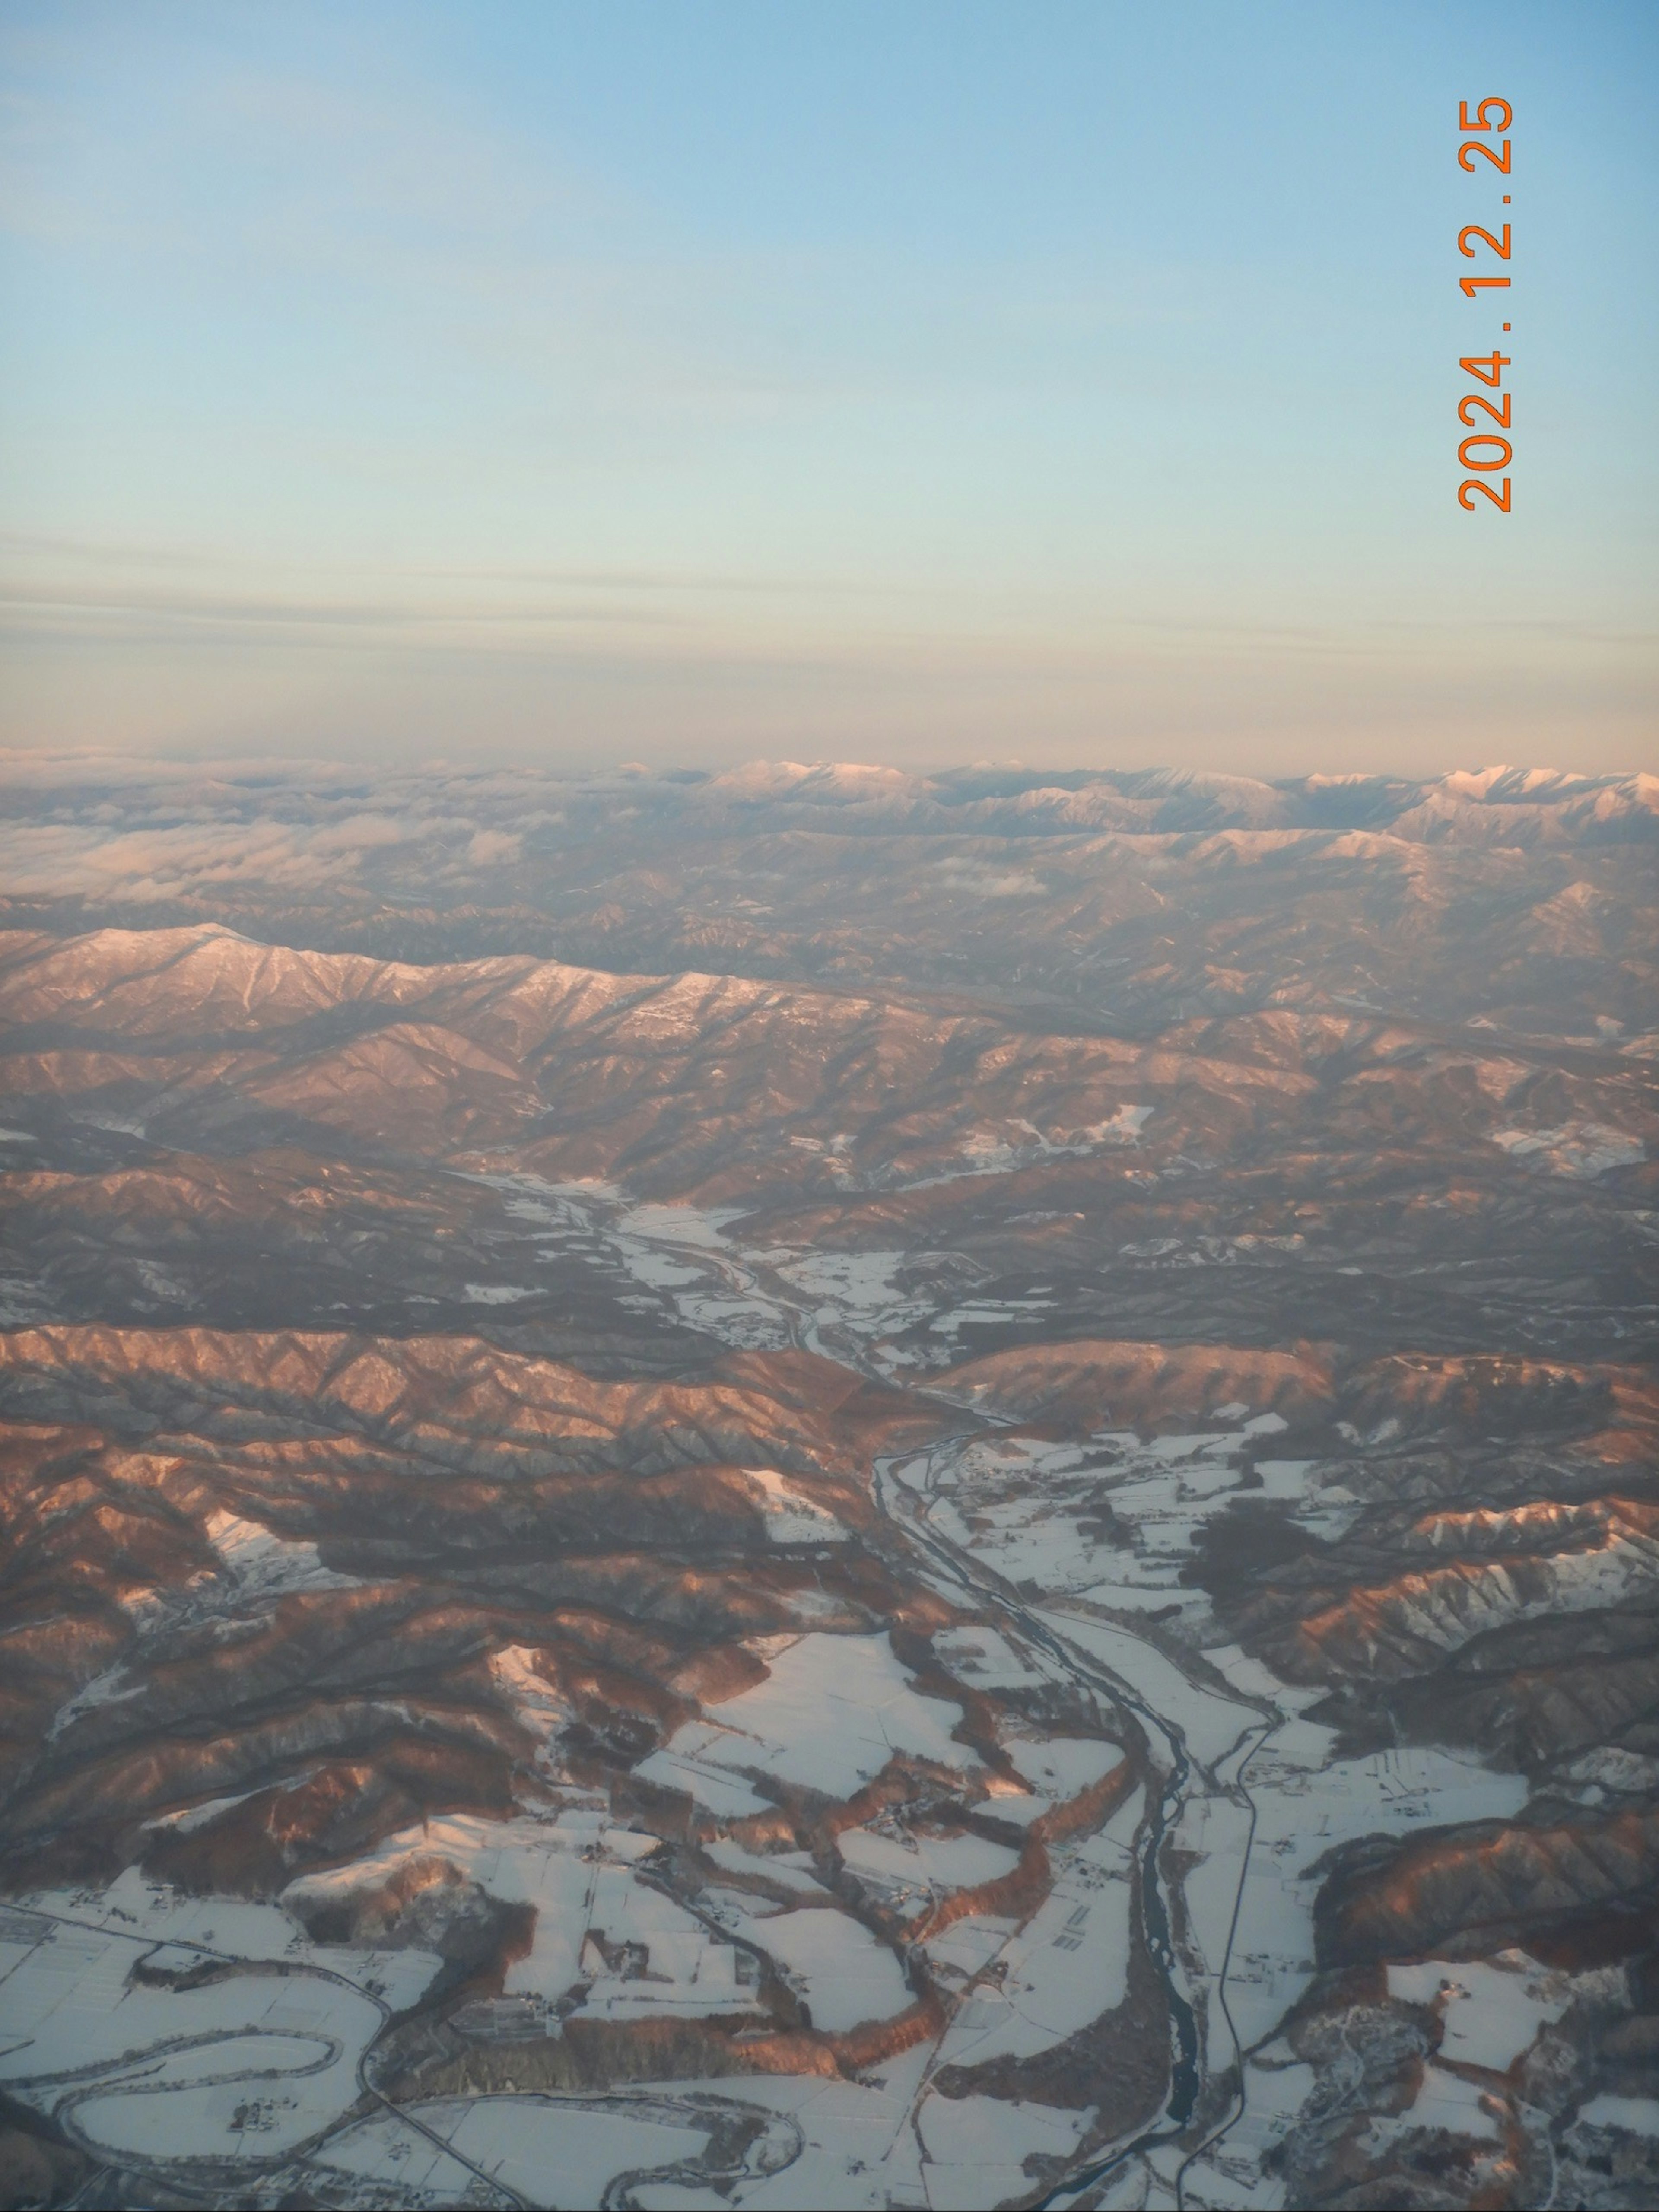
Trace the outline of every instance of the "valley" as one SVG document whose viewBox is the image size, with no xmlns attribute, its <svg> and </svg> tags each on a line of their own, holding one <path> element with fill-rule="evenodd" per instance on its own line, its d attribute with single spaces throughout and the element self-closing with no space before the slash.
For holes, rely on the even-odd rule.
<svg viewBox="0 0 1659 2212">
<path fill-rule="evenodd" d="M 1659 1587 L 1655 805 L 1652 780 L 1474 776 L 1414 786 L 769 769 L 700 780 L 385 779 L 374 790 L 170 777 L 140 793 L 76 772 L 20 794 L 0 953 L 0 1443 L 3 1461 L 0 2174 L 15 2202 L 327 2205 L 1637 2206 L 1659 2187 Z"/>
</svg>

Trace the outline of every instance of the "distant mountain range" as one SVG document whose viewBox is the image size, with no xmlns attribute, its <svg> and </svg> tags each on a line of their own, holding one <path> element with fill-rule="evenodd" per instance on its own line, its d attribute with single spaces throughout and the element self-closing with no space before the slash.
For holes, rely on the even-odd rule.
<svg viewBox="0 0 1659 2212">
<path fill-rule="evenodd" d="M 720 775 L 167 766 L 15 757 L 0 845 L 0 1433 L 5 1510 L 0 2195 L 7 2202 L 1638 2206 L 1659 2194 L 1659 780 L 1497 769 L 1429 781 L 756 764 Z"/>
</svg>

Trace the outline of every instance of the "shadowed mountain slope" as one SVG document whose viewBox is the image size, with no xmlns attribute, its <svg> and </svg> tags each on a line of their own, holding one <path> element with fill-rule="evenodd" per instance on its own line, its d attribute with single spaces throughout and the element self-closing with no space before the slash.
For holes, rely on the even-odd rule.
<svg viewBox="0 0 1659 2212">
<path fill-rule="evenodd" d="M 0 848 L 11 872 L 0 967 L 0 1839 L 12 2156 L 45 2202 L 100 2184 L 125 2202 L 565 2203 L 546 2175 L 581 2172 L 585 2202 L 1173 2203 L 1261 2205 L 1638 2206 L 1659 2189 L 1659 1577 L 1655 783 L 1492 769 L 1429 782 L 757 766 L 716 778 L 141 772 L 81 763 L 20 780 Z"/>
</svg>

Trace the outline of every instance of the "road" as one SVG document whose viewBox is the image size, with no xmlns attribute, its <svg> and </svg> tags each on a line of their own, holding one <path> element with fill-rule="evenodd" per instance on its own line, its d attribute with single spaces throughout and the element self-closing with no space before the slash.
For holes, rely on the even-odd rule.
<svg viewBox="0 0 1659 2212">
<path fill-rule="evenodd" d="M 1160 2112 L 1128 2137 L 1090 2153 L 1047 2192 L 1044 2206 L 1073 2205 L 1135 2158 L 1161 2149 L 1182 2154 L 1160 2162 L 1162 2181 L 1182 2203 L 1187 2168 L 1233 2126 L 1243 2111 L 1243 2069 L 1225 1985 L 1257 1810 L 1247 1784 L 1249 1762 L 1286 1717 L 1271 1703 L 1194 1680 L 1120 1613 L 1091 1624 L 1015 1586 L 939 1524 L 933 1513 L 967 1448 L 993 1425 L 950 1406 L 954 1431 L 929 1449 L 879 1459 L 874 1471 L 874 1496 L 895 1541 L 911 1554 L 926 1577 L 1011 1630 L 1062 1680 L 1127 1708 L 1145 1732 L 1150 1753 L 1147 1811 L 1134 1840 L 1135 1877 L 1146 1948 L 1164 1989 L 1171 2028 L 1168 2090 Z M 551 1243 L 576 1235 L 609 1243 L 622 1261 L 664 1290 L 692 1326 L 709 1328 L 711 1300 L 739 1309 L 732 1323 L 829 1358 L 879 1384 L 893 1379 L 871 1353 L 872 1316 L 807 1300 L 770 1266 L 687 1210 L 686 1237 L 662 1233 L 667 1209 L 655 1209 L 649 1239 L 611 1194 L 561 1191 L 544 1234 Z M 1211 2013 L 1207 1990 L 1194 1990 L 1175 1937 L 1182 1919 L 1166 1848 L 1195 1797 L 1228 1798 L 1248 1819 L 1224 1954 L 1210 1966 L 1219 2002 Z M 368 1996 L 382 2019 L 356 2060 L 358 2100 L 351 2111 L 272 2166 L 320 2148 L 377 2105 L 460 2165 L 501 2204 L 525 2208 L 530 2200 L 459 2152 L 407 2106 L 392 2106 L 371 2084 L 369 2061 L 391 2015 L 377 1997 L 324 1969 L 255 1964 L 252 1971 L 314 1974 Z M 707 2126 L 720 2106 L 744 2140 L 726 2182 L 753 2170 L 777 2175 L 799 2154 L 800 2137 L 771 2124 L 755 2132 L 756 2107 L 705 2095 L 696 2100 L 696 2118 Z M 106 2068 L 97 2087 L 65 2080 L 60 2117 L 68 2132 L 94 2156 L 110 2155 L 76 2125 L 75 2107 L 117 2087 Z M 121 2079 L 137 2094 L 161 2094 L 208 2079 L 140 2084 L 135 2070 L 161 2063 L 161 2048 L 137 2055 Z M 1194 2130 L 1212 2084 L 1230 2076 L 1231 2097 L 1200 2136 Z M 624 2092 L 558 2101 L 630 2110 L 639 2100 Z M 149 1947 L 154 1941 L 98 1922 L 44 1915 Z M 618 2175 L 606 2199 L 622 2204 L 647 2175 Z M 1190 1737 L 1201 1718 L 1208 1759 L 1196 1755 Z M 1209 2048 L 1218 2021 L 1226 2028 L 1230 2049 Z M 1109 1642 L 1110 1662 L 1086 1646 L 1091 1627 L 1095 1642 Z M 207 1945 L 193 1944 L 206 1957 L 240 1964 Z M 159 2163 L 123 2157 L 124 2165 L 163 2171 Z M 532 1190 L 538 1203 L 556 1195 L 539 1183 Z M 164 2177 L 176 2187 L 184 2177 L 169 2165 Z"/>
<path fill-rule="evenodd" d="M 1130 2159 L 1161 2146 L 1179 2146 L 1184 2153 L 1172 2179 L 1178 2206 L 1184 2203 L 1186 2173 L 1196 2159 L 1217 2147 L 1244 2111 L 1243 2067 L 1225 1991 L 1258 1811 L 1247 1784 L 1249 1764 L 1287 1717 L 1272 1703 L 1234 1691 L 1226 1698 L 1187 1676 L 1180 1712 L 1169 1706 L 1169 1653 L 1138 1637 L 1121 1618 L 1114 1624 L 1120 1664 L 1109 1667 L 1083 1648 L 1056 1607 L 1038 1606 L 933 1523 L 931 1508 L 967 1438 L 957 1435 L 924 1455 L 900 1455 L 877 1462 L 876 1501 L 903 1543 L 971 1602 L 1005 1620 L 1075 1684 L 1115 1699 L 1132 1711 L 1146 1730 L 1160 1784 L 1137 1841 L 1138 1888 L 1146 1946 L 1165 1990 L 1171 2026 L 1170 2087 L 1158 2119 L 1080 2164 L 1042 2199 L 1044 2206 L 1063 2206 L 1105 2181 Z M 1224 1954 L 1214 1966 L 1218 2015 L 1231 2045 L 1224 2054 L 1209 2049 L 1175 1943 L 1165 1847 L 1194 1794 L 1228 1798 L 1246 1814 L 1247 1826 Z M 890 1385 L 893 1376 L 873 1358 L 854 1316 L 822 1305 L 808 1308 L 787 1279 L 717 1231 L 714 1237 L 690 1208 L 684 1240 L 659 1233 L 653 1243 L 705 1275 L 695 1291 L 674 1293 L 689 1323 L 707 1328 L 708 1290 L 771 1314 L 793 1345 L 849 1367 L 869 1381 Z M 1206 1705 L 1253 1714 L 1225 1751 L 1205 1762 L 1195 1759 L 1188 1741 L 1194 1711 Z M 1196 2141 L 1187 2139 L 1210 2082 L 1231 2075 L 1230 2103 Z M 920 1457 L 927 1468 L 921 1481 L 901 1481 L 895 1468 Z M 584 1225 L 603 1236 L 605 1208 L 597 1206 Z"/>
<path fill-rule="evenodd" d="M 1103 2181 L 1131 2158 L 1158 2146 L 1180 2142 L 1199 2105 L 1206 2080 L 1216 2071 L 1213 2054 L 1208 2054 L 1174 1942 L 1164 1843 L 1178 1826 L 1194 1782 L 1194 1764 L 1181 1719 L 1153 1705 L 1131 1669 L 1107 1668 L 1066 1636 L 1051 1608 L 1039 1607 L 928 1522 L 934 1470 L 920 1485 L 899 1480 L 895 1471 L 907 1455 L 877 1463 L 877 1498 L 890 1522 L 969 1601 L 1007 1622 L 1029 1645 L 1042 1651 L 1076 1684 L 1099 1692 L 1128 1707 L 1146 1730 L 1160 1785 L 1137 1840 L 1138 1886 L 1147 1948 L 1164 1988 L 1171 2024 L 1170 2083 L 1163 2112 L 1152 2126 L 1090 2157 L 1040 2200 L 1045 2207 L 1064 2205 Z M 1249 1760 L 1280 1723 L 1280 1715 L 1264 1713 L 1202 1777 L 1209 1790 L 1231 1796 L 1248 1809 L 1253 1838 L 1256 1812 L 1243 1777 Z M 1232 2027 L 1225 2006 L 1225 1982 L 1248 1858 L 1241 1860 L 1226 1953 L 1218 1968 L 1223 2016 Z M 1231 2113 L 1182 2163 L 1217 2143 L 1243 2111 L 1242 2082 Z M 1236 2066 L 1240 2055 L 1236 2034 L 1226 2066 Z M 1215 1695 L 1193 1684 L 1194 1701 Z M 1159 1675 L 1168 1674 L 1168 1659 L 1159 1651 Z M 1232 1782 L 1222 1778 L 1223 1768 L 1237 1770 Z M 1138 1640 L 1126 1630 L 1123 1639 L 1132 1648 Z"/>
<path fill-rule="evenodd" d="M 319 2071 L 339 2057 L 341 2046 L 332 2037 L 238 2026 L 219 2031 L 156 2043 L 132 2054 L 129 2063 L 106 2061 L 67 2073 L 10 2078 L 39 2089 L 63 2081 L 66 2094 L 53 2105 L 53 2117 L 76 2144 L 88 2155 L 108 2161 L 108 2149 L 81 2129 L 74 2117 L 78 2105 L 104 2095 L 170 2094 L 221 2081 L 255 2083 Z M 109 1920 L 70 1916 L 29 1905 L 30 1917 L 58 1926 L 94 1932 L 133 1946 L 139 1956 L 161 1948 L 195 1954 L 204 1960 L 261 1976 L 319 1980 L 339 1986 L 374 2008 L 380 2016 L 380 2028 L 360 2051 L 355 2069 L 362 2104 L 397 2114 L 519 2212 L 529 2212 L 527 2201 L 461 2155 L 412 2116 L 392 2106 L 368 2081 L 366 2069 L 376 2040 L 392 2021 L 390 2008 L 358 1982 L 317 1965 L 289 1966 L 280 1960 L 250 1960 L 204 1943 L 169 1935 L 162 1947 L 153 1934 L 125 1929 Z M 310 2065 L 255 2071 L 240 2068 L 234 2075 L 199 2074 L 160 2084 L 144 2081 L 173 2051 L 211 2048 L 215 2044 L 241 2043 L 262 2035 L 282 2042 L 315 2041 L 329 2047 Z M 155 2160 L 123 2152 L 119 2167 L 148 2174 L 190 2196 L 189 2161 Z M 296 2162 L 363 2117 L 356 2107 L 303 2142 L 260 2163 L 278 2167 Z M 100 2177 L 95 2175 L 88 2188 L 97 2188 Z"/>
</svg>

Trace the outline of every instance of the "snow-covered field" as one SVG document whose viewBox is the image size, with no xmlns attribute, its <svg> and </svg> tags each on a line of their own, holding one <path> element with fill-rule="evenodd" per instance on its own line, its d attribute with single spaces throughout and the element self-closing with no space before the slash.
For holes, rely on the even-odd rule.
<svg viewBox="0 0 1659 2212">
<path fill-rule="evenodd" d="M 1196 1537 L 1246 1487 L 1316 1535 L 1340 1536 L 1358 1504 L 1316 1462 L 1260 1456 L 1285 1422 L 1239 1404 L 1182 1435 L 1114 1430 L 1062 1441 L 1009 1427 L 885 1466 L 878 1495 L 933 1590 L 982 1614 L 933 1637 L 933 1660 L 961 1686 L 960 1703 L 902 1662 L 887 1633 L 804 1632 L 753 1642 L 764 1679 L 704 1707 L 634 1769 L 639 1780 L 690 1801 L 705 1887 L 672 1889 L 651 1823 L 572 1784 L 557 1748 L 573 1713 L 524 1648 L 495 1654 L 495 1681 L 541 1751 L 515 1817 L 434 1816 L 353 1863 L 295 1882 L 287 1901 L 313 1914 L 435 1856 L 489 1896 L 534 1915 L 529 1943 L 460 2033 L 550 2040 L 573 2021 L 769 2024 L 758 1992 L 775 1976 L 814 2030 L 841 2037 L 914 2014 L 927 1978 L 943 2008 L 854 2080 L 771 2073 L 568 2094 L 433 2096 L 392 2113 L 368 2092 L 359 2068 L 374 2038 L 441 1970 L 430 1952 L 315 1945 L 283 1906 L 183 1899 L 130 1874 L 106 1893 L 41 1893 L 0 1933 L 5 2032 L 0 2080 L 88 2146 L 150 2167 L 214 2158 L 268 2169 L 301 2152 L 338 2188 L 392 2189 L 402 2201 L 595 2204 L 624 2189 L 639 2205 L 985 2207 L 1027 2196 L 1085 2142 L 1090 2112 L 1025 2098 L 943 2094 L 940 2069 L 1040 2061 L 1127 2002 L 1152 1880 L 1168 1905 L 1172 1948 L 1159 1969 L 1192 2011 L 1209 2076 L 1243 2063 L 1243 2106 L 1185 2175 L 1186 2203 L 1274 2207 L 1282 2192 L 1262 2163 L 1301 2110 L 1314 2077 L 1273 2034 L 1311 1977 L 1316 1865 L 1345 1838 L 1516 1813 L 1523 1781 L 1435 1750 L 1338 1758 L 1335 1735 L 1306 1717 L 1318 1693 L 1291 1688 L 1220 1635 L 1205 1594 L 1181 1579 Z M 491 1177 L 534 1234 L 599 1238 L 639 1291 L 736 1347 L 799 1344 L 879 1374 L 908 1360 L 889 1340 L 922 1323 L 941 1337 L 1006 1307 L 911 1295 L 901 1254 L 747 1250 L 732 1210 L 634 1204 L 617 1190 Z M 1407 2119 L 1490 2140 L 1497 2124 L 1465 2069 L 1501 2070 L 1563 2008 L 1563 1990 L 1520 1962 L 1390 1969 L 1392 1994 L 1443 2009 L 1444 2044 Z M 1150 1748 L 1112 1792 L 1125 1747 L 1070 1727 L 1010 1726 L 990 1766 L 967 1740 L 974 1692 L 1079 1691 L 1127 1704 Z M 313 1551 L 226 1514 L 211 1528 L 222 1565 L 191 1602 L 265 1601 L 334 1580 Z M 780 1802 L 842 1803 L 891 1771 L 927 1776 L 930 1811 L 874 1800 L 817 1856 L 755 1844 Z M 774 1541 L 840 1546 L 848 1531 L 787 1474 L 745 1470 Z M 1175 2204 L 1175 2127 L 1112 2179 L 1105 2202 Z M 1583 2124 L 1638 2129 L 1641 2100 L 1602 2100 Z M 1093 1790 L 1096 1810 L 1071 1828 L 1039 1822 Z M 1091 1144 L 1133 1142 L 1133 1115 L 1080 1134 Z M 1002 1139 L 969 1151 L 972 1173 L 1003 1171 Z M 78 1707 L 125 1694 L 118 1670 L 82 1691 Z M 1007 1886 L 1028 1862 L 1046 1869 L 1036 1893 Z"/>
<path fill-rule="evenodd" d="M 522 1816 L 505 1822 L 460 1815 L 434 1817 L 420 1827 L 389 1838 L 375 1852 L 342 1869 L 297 1882 L 288 1894 L 311 1903 L 383 1881 L 414 1860 L 441 1856 L 494 1898 L 534 1909 L 534 1932 L 530 1949 L 507 1967 L 504 1995 L 526 1998 L 545 2011 L 614 2019 L 666 2014 L 744 2014 L 754 2008 L 732 1948 L 647 1878 L 645 1863 L 662 1847 L 657 1836 L 614 1826 L 601 1808 L 569 1805 L 550 1817 Z"/>
<path fill-rule="evenodd" d="M 1179 1852 L 1180 1972 L 1215 2072 L 1268 2035 L 1312 1975 L 1313 1866 L 1344 1838 L 1516 1813 L 1527 1796 L 1522 1778 L 1430 1750 L 1336 1760 L 1334 1735 L 1303 1717 L 1316 1695 L 1291 1688 L 1214 1633 L 1206 1595 L 1181 1580 L 1196 1535 L 1244 1486 L 1324 1540 L 1340 1537 L 1359 1509 L 1353 1496 L 1316 1462 L 1261 1455 L 1284 1420 L 1238 1405 L 1210 1426 L 1149 1438 L 1121 1430 L 1064 1441 L 1011 1430 L 911 1460 L 891 1469 L 892 1501 L 954 1553 L 1030 1595 L 1030 1624 L 1136 1699 L 1165 1756 L 1190 1768 L 1168 1839 Z M 1003 1317 L 1006 1302 L 906 1296 L 899 1253 L 823 1254 L 744 1249 L 733 1218 L 688 1207 L 633 1208 L 617 1223 L 638 1279 L 671 1295 L 685 1320 L 738 1344 L 793 1341 L 887 1372 L 915 1360 L 889 1340 L 918 1324 L 947 1345 L 964 1325 Z M 1133 1841 L 1146 1804 L 1138 1790 L 1099 1836 L 1054 1851 L 1052 1894 L 1024 1924 L 975 1915 L 928 1939 L 929 1957 L 963 1997 L 940 2051 L 1015 2057 L 1052 2045 L 1120 1998 L 1129 1947 Z M 963 1753 L 893 1667 L 839 1638 L 846 1685 L 855 1665 L 872 1675 L 844 1711 L 822 1686 L 772 1658 L 772 1679 L 685 1728 L 640 1771 L 694 1796 L 709 1815 L 729 1821 L 765 1809 L 761 1777 L 848 1791 L 878 1770 L 887 1747 L 962 1764 Z M 1306 2071 L 1269 2047 L 1248 2063 L 1244 2114 L 1189 2173 L 1196 2201 L 1277 2203 L 1260 2158 L 1285 2133 L 1310 2085 Z M 956 1838 L 940 1845 L 855 1832 L 844 1838 L 847 1864 L 910 1917 L 969 1863 Z M 965 1684 L 1017 1687 L 1050 1675 L 1053 1656 L 1005 1625 L 956 1631 L 935 1651 Z M 998 1817 L 1020 1824 L 1093 1779 L 1098 1743 L 1048 1749 L 1046 1771 L 1018 1759 L 1034 1795 L 998 1798 Z M 988 1135 L 966 1147 L 964 1172 L 998 1173 L 1020 1163 L 1021 1146 Z M 1160 2153 L 1137 2165 L 1147 2203 L 1170 2202 L 1175 2162 Z M 1111 1127 L 1081 1133 L 1089 1143 L 1133 1142 L 1139 1120 L 1123 1115 Z M 1599 1172 L 1593 1146 L 1549 1159 L 1557 1170 Z"/>
<path fill-rule="evenodd" d="M 1207 1599 L 1177 1579 L 1196 1530 L 1240 1488 L 1246 1450 L 1285 1427 L 1272 1413 L 1215 1431 L 1146 1439 L 1116 1431 L 1065 1443 L 1011 1431 L 898 1465 L 894 1493 L 958 1553 L 1027 1593 L 1030 1619 L 1126 1688 L 1190 1771 L 1170 1839 L 1180 1854 L 1182 1974 L 1215 2074 L 1268 2037 L 1312 1978 L 1315 1866 L 1344 1838 L 1517 1813 L 1528 1796 L 1525 1780 L 1434 1749 L 1405 1749 L 1339 1760 L 1335 1733 L 1303 1717 L 1322 1693 L 1291 1687 L 1233 1644 L 1206 1641 Z M 977 1987 L 947 2032 L 947 2045 L 976 2035 L 975 2057 L 1032 2051 L 1075 2025 L 1066 1974 L 1037 1939 L 1065 1919 L 1056 1903 L 1079 1870 L 1062 1864 L 1133 1838 L 1131 1807 L 1080 1850 L 1059 1856 L 1054 1896 L 1002 1953 L 1010 1967 L 1000 2006 Z M 1312 2084 L 1311 2072 L 1272 2048 L 1246 2061 L 1244 2114 L 1187 2174 L 1190 2203 L 1272 2207 L 1282 2202 L 1280 2185 L 1263 2173 L 1261 2160 L 1290 2125 Z M 1320 1534 L 1340 1534 L 1356 1503 L 1310 1462 L 1255 1460 L 1255 1486 Z M 1103 1947 L 1090 1987 L 1120 1992 L 1129 1893 L 1127 1847 L 1115 1889 L 1125 1903 L 1115 1921 L 1097 1898 L 1074 1932 Z M 998 1674 L 1020 1663 L 1005 1638 L 975 1631 L 962 1638 L 963 1656 Z M 1173 2203 L 1172 2168 L 1158 2157 L 1137 2162 L 1146 2204 Z M 1149 1615 L 1166 1630 L 1152 1641 Z"/>
<path fill-rule="evenodd" d="M 765 1639 L 754 1647 L 770 1667 L 767 1680 L 708 1708 L 708 1718 L 689 1723 L 635 1770 L 647 1779 L 688 1790 L 714 1812 L 761 1809 L 768 1801 L 732 1778 L 762 1771 L 797 1786 L 845 1799 L 883 1771 L 894 1753 L 902 1752 L 961 1770 L 974 1763 L 972 1753 L 951 1734 L 962 1717 L 960 1708 L 918 1694 L 884 1636 L 817 1636 Z"/>
<path fill-rule="evenodd" d="M 218 1898 L 186 1899 L 130 1870 L 103 1893 L 39 1891 L 21 1900 L 0 1932 L 0 1988 L 6 2046 L 0 2053 L 0 2079 L 12 2094 L 55 2117 L 92 2149 L 166 2161 L 282 2155 L 331 2128 L 359 2100 L 358 2061 L 388 2014 L 413 2002 L 440 1968 L 432 1954 L 312 1944 L 292 1917 L 276 1907 Z M 167 1985 L 204 1970 L 211 1976 L 195 1987 Z"/>
<path fill-rule="evenodd" d="M 1132 1844 L 1144 1808 L 1137 1791 L 1101 1832 L 1052 1851 L 1054 1886 L 1037 1911 L 1002 1943 L 994 1955 L 1000 1974 L 976 1982 L 943 2039 L 940 2063 L 976 2065 L 1000 2057 L 1025 2058 L 1052 2048 L 1121 2004 L 1126 1993 L 1130 1943 Z"/>
</svg>

